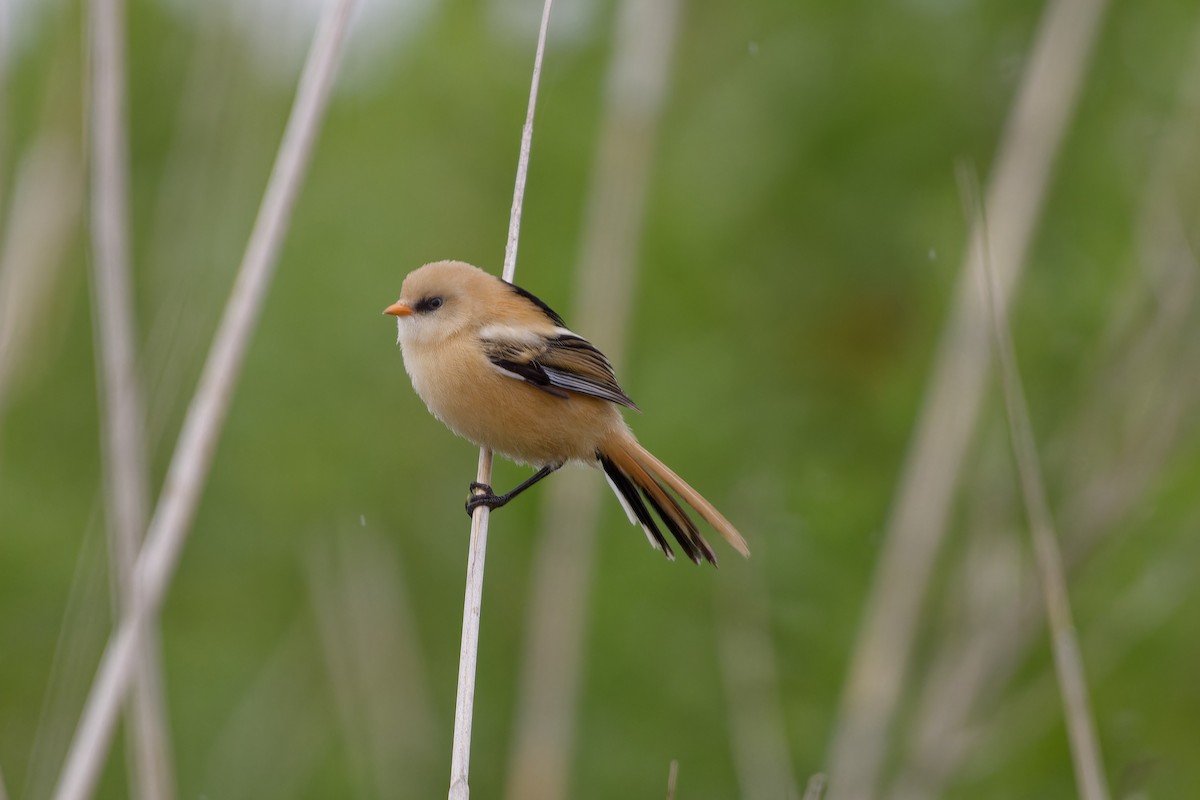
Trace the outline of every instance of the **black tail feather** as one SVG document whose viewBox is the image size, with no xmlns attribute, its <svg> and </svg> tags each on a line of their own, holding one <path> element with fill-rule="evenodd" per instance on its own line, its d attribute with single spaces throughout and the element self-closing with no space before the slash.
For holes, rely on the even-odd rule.
<svg viewBox="0 0 1200 800">
<path fill-rule="evenodd" d="M 599 456 L 601 466 L 632 511 L 634 515 L 668 558 L 673 559 L 674 554 L 650 512 L 647 503 L 651 506 L 688 558 L 698 564 L 704 559 L 716 565 L 715 555 L 693 521 L 671 494 L 652 476 L 646 473 L 645 478 L 652 482 L 657 492 L 639 482 L 620 468 L 610 458 Z"/>
<path fill-rule="evenodd" d="M 671 532 L 689 559 L 700 565 L 702 557 L 713 564 L 717 563 L 715 556 L 692 519 L 658 481 L 654 481 L 670 509 L 665 508 L 652 492 L 643 487 L 642 492 Z"/>
<path fill-rule="evenodd" d="M 630 478 L 623 472 L 608 458 L 601 457 L 600 462 L 604 471 L 614 486 L 621 494 L 647 533 L 652 536 L 660 550 L 662 550 L 668 559 L 674 560 L 674 553 L 662 534 Z"/>
</svg>

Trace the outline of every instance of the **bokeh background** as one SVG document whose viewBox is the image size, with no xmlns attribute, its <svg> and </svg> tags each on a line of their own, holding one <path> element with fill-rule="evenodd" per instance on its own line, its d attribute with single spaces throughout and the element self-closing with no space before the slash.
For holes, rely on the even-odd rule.
<svg viewBox="0 0 1200 800">
<path fill-rule="evenodd" d="M 719 541 L 720 570 L 664 561 L 606 496 L 588 563 L 568 761 L 566 797 L 665 797 L 668 763 L 679 761 L 679 798 L 797 797 L 811 775 L 825 770 L 890 511 L 966 250 L 968 227 L 955 164 L 973 164 L 985 185 L 1045 8 L 1027 0 L 899 0 L 887 2 L 683 2 L 649 161 L 635 287 L 616 370 L 644 414 L 629 417 L 640 438 L 740 525 L 755 555 L 744 563 Z M 446 791 L 468 527 L 461 507 L 478 453 L 428 416 L 405 377 L 391 319 L 379 316 L 413 267 L 455 257 L 499 273 L 540 4 L 529 0 L 378 2 L 363 6 L 195 523 L 160 621 L 170 738 L 178 797 L 433 797 Z M 1200 7 L 1183 0 L 1109 4 L 1014 298 L 1011 321 L 1049 494 L 1070 568 L 1071 592 L 1109 784 L 1117 797 L 1193 798 L 1200 789 L 1200 579 L 1199 315 L 1195 294 L 1200 218 Z M 86 206 L 86 26 L 79 2 L 3 2 L 0 211 L 4 244 L 0 389 L 0 774 L 11 798 L 48 797 L 111 623 Z M 260 200 L 320 3 L 127 3 L 134 305 L 156 495 Z M 961 473 L 948 534 L 935 562 L 877 794 L 886 797 L 1060 798 L 1076 791 L 1048 643 L 1037 620 L 1037 583 L 997 385 L 993 379 Z M 618 13 L 610 1 L 560 0 L 550 27 L 516 278 L 571 320 L 578 318 L 577 275 Z M 536 561 L 545 541 L 540 488 L 494 517 L 484 599 L 472 770 L 476 797 L 509 796 L 522 704 L 521 683 Z M 98 795 L 128 796 L 128 751 L 119 734 Z M 526 473 L 504 463 L 494 482 L 508 487 Z M 979 632 L 999 631 L 999 651 L 976 648 Z"/>
</svg>

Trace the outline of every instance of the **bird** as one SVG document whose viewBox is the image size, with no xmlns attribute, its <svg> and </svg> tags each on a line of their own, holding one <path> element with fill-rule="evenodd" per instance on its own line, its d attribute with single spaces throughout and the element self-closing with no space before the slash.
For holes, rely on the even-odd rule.
<svg viewBox="0 0 1200 800">
<path fill-rule="evenodd" d="M 496 494 L 489 485 L 471 482 L 466 511 L 471 515 L 477 507 L 499 508 L 570 461 L 600 468 L 632 524 L 640 525 L 652 546 L 674 561 L 675 553 L 659 525 L 660 521 L 685 555 L 695 563 L 718 564 L 716 555 L 676 496 L 690 506 L 745 558 L 750 552 L 743 536 L 710 502 L 640 444 L 618 409 L 640 410 L 618 383 L 611 363 L 597 347 L 568 328 L 562 317 L 534 294 L 466 262 L 448 260 L 425 264 L 405 276 L 399 298 L 383 311 L 397 319 L 398 345 L 414 390 L 434 416 L 458 436 L 520 464 L 536 467 L 538 472 L 506 494 Z"/>
</svg>

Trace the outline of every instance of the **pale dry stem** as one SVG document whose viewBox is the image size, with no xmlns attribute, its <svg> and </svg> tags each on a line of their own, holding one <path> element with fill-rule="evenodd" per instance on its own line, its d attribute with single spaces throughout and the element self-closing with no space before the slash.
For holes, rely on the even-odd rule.
<svg viewBox="0 0 1200 800">
<path fill-rule="evenodd" d="M 478 506 L 472 515 L 464 603 L 451 764 L 451 773 L 448 797 L 452 800 L 466 800 L 469 796 L 469 764 L 482 592 L 490 511 L 486 506 Z M 502 277 L 505 281 L 512 282 L 514 278 L 521 217 L 531 144 L 538 89 L 551 9 L 554 0 L 545 0 L 540 25 L 526 116 L 522 134 Z M 486 448 L 481 448 L 476 477 L 478 484 L 491 484 L 492 452 Z"/>
<path fill-rule="evenodd" d="M 857 800 L 876 796 L 882 767 L 889 749 L 889 732 L 900 698 L 931 570 L 945 536 L 963 460 L 978 418 L 989 357 L 989 344 L 972 263 L 979 253 L 977 228 L 965 256 L 954 302 L 886 529 L 881 556 L 854 652 L 829 757 L 831 800 Z M 1056 157 L 1076 101 L 1104 9 L 1105 0 L 1056 0 L 1047 7 L 998 152 L 985 208 L 992 227 L 998 303 L 1005 309 L 1024 268 L 1025 254 L 1038 218 Z"/>
<path fill-rule="evenodd" d="M 1182 79 L 1175 113 L 1150 171 L 1140 214 L 1138 259 L 1130 286 L 1116 292 L 1104 349 L 1104 367 L 1055 448 L 1067 454 L 1064 483 L 1070 488 L 1062 505 L 1063 557 L 1068 571 L 1075 569 L 1105 540 L 1121 529 L 1120 524 L 1146 495 L 1175 452 L 1200 397 L 1200 341 L 1193 333 L 1197 278 L 1196 261 L 1177 222 L 1187 214 L 1177 201 L 1179 177 L 1196 175 L 1200 164 L 1191 145 L 1200 127 L 1200 32 L 1197 26 L 1192 60 Z M 988 611 L 944 635 L 918 704 L 912 746 L 890 798 L 901 800 L 935 796 L 985 733 L 1000 726 L 993 717 L 987 727 L 977 720 L 985 701 L 994 702 L 1037 640 L 1044 614 L 1017 574 L 1002 597 L 993 593 L 982 605 Z M 965 564 L 963 581 L 967 596 L 990 583 L 986 576 L 1002 561 L 1013 562 L 1015 555 L 997 560 L 994 545 L 1011 539 L 1010 529 L 991 532 L 992 554 Z M 991 525 L 1001 514 L 994 501 L 996 481 L 986 475 L 979 499 L 991 508 L 972 502 L 980 521 L 969 525 L 978 532 L 984 519 Z"/>
<path fill-rule="evenodd" d="M 1006 315 L 999 302 L 990 261 L 986 219 L 978 208 L 977 191 L 966 193 L 975 208 L 971 215 L 982 234 L 977 240 L 983 249 L 976 263 L 980 268 L 977 273 L 986 299 L 999 369 L 1013 453 L 1031 535 L 1047 619 L 1078 789 L 1083 800 L 1107 800 L 1109 795 L 1080 648 L 1074 625 L 1065 570 L 1044 486 L 1035 440 Z"/>
<path fill-rule="evenodd" d="M 248 346 L 273 275 L 276 259 L 316 138 L 335 74 L 354 0 L 341 0 L 331 5 L 317 30 L 271 176 L 224 316 L 218 330 L 167 473 L 164 488 L 135 567 L 133 601 L 108 642 L 55 794 L 61 800 L 89 797 L 108 750 L 117 712 L 129 686 L 144 626 L 155 618 L 171 579 L 191 525 Z"/>
<path fill-rule="evenodd" d="M 90 0 L 89 9 L 91 56 L 91 208 L 92 278 L 100 404 L 102 412 L 101 434 L 108 524 L 109 560 L 116 614 L 124 613 L 131 604 L 134 565 L 147 522 L 149 481 L 145 440 L 145 414 L 137 353 L 129 242 L 128 141 L 125 104 L 125 17 L 123 0 Z M 172 759 L 156 626 L 150 623 L 142 633 L 134 687 L 129 706 L 132 761 L 132 793 L 135 797 L 169 800 L 175 795 Z"/>
</svg>

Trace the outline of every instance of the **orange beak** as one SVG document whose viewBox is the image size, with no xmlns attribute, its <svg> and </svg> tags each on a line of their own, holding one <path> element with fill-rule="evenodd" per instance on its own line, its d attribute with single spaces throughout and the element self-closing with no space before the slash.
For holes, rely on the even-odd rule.
<svg viewBox="0 0 1200 800">
<path fill-rule="evenodd" d="M 401 301 L 397 301 L 385 309 L 383 313 L 389 315 L 399 317 L 408 316 L 414 313 L 411 306 Z"/>
</svg>

